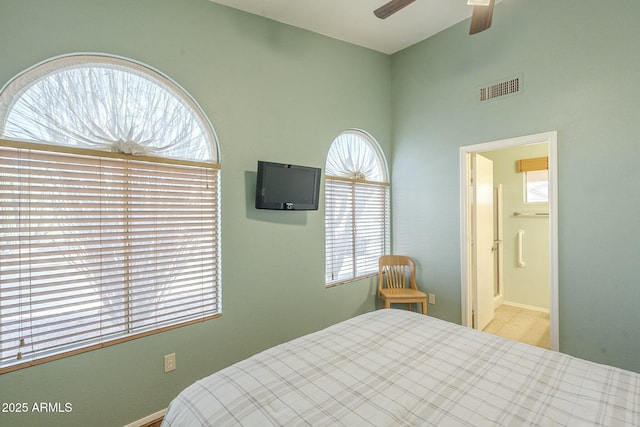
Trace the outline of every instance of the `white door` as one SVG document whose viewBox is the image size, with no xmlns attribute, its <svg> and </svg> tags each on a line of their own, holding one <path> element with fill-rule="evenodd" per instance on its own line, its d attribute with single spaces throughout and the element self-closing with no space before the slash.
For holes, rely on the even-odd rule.
<svg viewBox="0 0 640 427">
<path fill-rule="evenodd" d="M 474 262 L 475 258 L 472 244 L 474 237 L 472 216 L 473 212 L 472 198 L 474 194 L 471 190 L 470 183 L 473 176 L 471 165 L 474 153 L 499 150 L 524 145 L 540 143 L 547 143 L 549 148 L 549 259 L 550 305 L 550 328 L 551 350 L 559 351 L 559 331 L 558 320 L 559 316 L 558 293 L 558 215 L 557 148 L 558 140 L 556 131 L 542 133 L 460 147 L 460 178 L 461 214 L 461 266 L 462 270 L 461 293 L 462 324 L 469 327 L 477 327 L 477 323 L 475 313 L 477 309 L 476 299 Z"/>
<path fill-rule="evenodd" d="M 473 262 L 473 279 L 475 320 L 474 324 L 477 329 L 482 330 L 493 320 L 494 314 L 494 210 L 493 162 L 485 157 L 474 153 L 473 166 L 473 210 L 472 214 L 473 244 L 472 254 Z"/>
</svg>

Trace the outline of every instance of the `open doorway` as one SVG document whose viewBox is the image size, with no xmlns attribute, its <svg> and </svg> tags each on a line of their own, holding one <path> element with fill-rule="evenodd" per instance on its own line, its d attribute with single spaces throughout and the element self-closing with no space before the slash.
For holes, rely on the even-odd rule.
<svg viewBox="0 0 640 427">
<path fill-rule="evenodd" d="M 530 238 L 536 237 L 535 230 L 526 234 L 525 220 L 535 220 L 537 215 L 544 215 L 544 221 L 530 223 L 530 227 L 539 227 L 543 222 L 549 225 L 545 230 L 548 234 L 543 240 L 548 247 L 545 274 L 549 280 L 544 280 L 546 289 L 536 290 L 527 285 L 526 290 L 534 301 L 546 298 L 547 301 L 529 305 L 548 307 L 550 332 L 549 337 L 550 349 L 559 350 L 558 315 L 557 211 L 557 132 L 538 134 L 462 147 L 460 151 L 461 189 L 461 240 L 462 296 L 462 325 L 482 330 L 492 321 L 494 310 L 504 296 L 505 283 L 498 263 L 513 264 L 521 270 L 514 273 L 521 274 L 532 272 L 535 265 L 531 264 L 529 269 L 525 268 L 526 261 L 522 259 L 523 250 L 531 250 L 533 239 L 524 240 L 525 236 Z M 502 213 L 511 219 L 521 214 L 515 221 L 523 230 L 509 229 L 507 239 L 509 244 L 505 245 L 500 233 L 501 223 L 494 206 L 494 200 L 501 198 L 499 189 L 496 195 L 493 183 L 493 162 L 490 158 L 498 158 L 502 150 L 517 150 L 519 146 L 528 151 L 535 146 L 543 146 L 548 153 L 548 205 L 543 209 L 537 209 L 535 204 L 528 205 L 526 209 Z M 519 304 L 526 310 L 528 304 Z"/>
</svg>

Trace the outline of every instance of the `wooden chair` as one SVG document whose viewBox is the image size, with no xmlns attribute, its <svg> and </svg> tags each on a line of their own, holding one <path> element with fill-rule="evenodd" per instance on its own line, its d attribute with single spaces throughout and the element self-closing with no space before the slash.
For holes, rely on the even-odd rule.
<svg viewBox="0 0 640 427">
<path fill-rule="evenodd" d="M 386 255 L 379 258 L 378 285 L 378 295 L 383 301 L 383 308 L 390 308 L 390 303 L 407 303 L 410 311 L 414 302 L 422 304 L 422 313 L 427 315 L 427 295 L 417 289 L 416 280 L 416 272 L 415 263 L 409 256 L 393 255 Z M 409 285 L 407 288 L 407 277 Z"/>
</svg>

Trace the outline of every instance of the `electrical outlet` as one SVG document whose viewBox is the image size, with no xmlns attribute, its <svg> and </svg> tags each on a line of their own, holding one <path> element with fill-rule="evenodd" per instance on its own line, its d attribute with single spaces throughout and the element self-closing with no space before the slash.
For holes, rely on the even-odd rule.
<svg viewBox="0 0 640 427">
<path fill-rule="evenodd" d="M 429 304 L 434 305 L 436 304 L 435 299 L 435 294 L 428 294 L 428 300 Z"/>
<path fill-rule="evenodd" d="M 176 369 L 176 357 L 175 353 L 170 353 L 172 354 L 165 355 L 164 358 L 164 372 L 166 373 L 172 371 Z"/>
</svg>

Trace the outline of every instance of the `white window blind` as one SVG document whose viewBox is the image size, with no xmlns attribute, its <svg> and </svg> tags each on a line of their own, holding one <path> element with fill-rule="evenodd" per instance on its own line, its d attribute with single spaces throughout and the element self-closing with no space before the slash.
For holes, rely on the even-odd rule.
<svg viewBox="0 0 640 427">
<path fill-rule="evenodd" d="M 327 272 L 326 283 L 333 283 L 347 281 L 355 278 L 377 273 L 379 257 L 387 252 L 389 238 L 388 227 L 388 186 L 379 184 L 348 181 L 327 178 L 325 182 L 326 224 L 326 264 Z"/>
<path fill-rule="evenodd" d="M 330 149 L 325 170 L 325 181 L 326 285 L 333 285 L 368 276 L 377 274 L 379 257 L 389 252 L 390 231 L 389 186 L 387 180 L 386 163 L 377 143 L 368 135 L 358 131 L 348 131 L 337 137 Z"/>
<path fill-rule="evenodd" d="M 99 346 L 191 321 L 205 319 L 220 312 L 217 209 L 218 169 L 209 165 L 175 164 L 56 152 L 0 146 L 1 235 L 2 261 L 0 265 L 1 368 L 79 349 Z"/>
<path fill-rule="evenodd" d="M 153 69 L 130 60 L 103 55 L 68 55 L 47 60 L 14 77 L 0 92 L 0 139 L 0 173 L 0 373 L 6 372 L 219 316 L 221 312 L 219 234 L 219 171 L 216 134 L 200 107 L 178 84 Z"/>
</svg>

